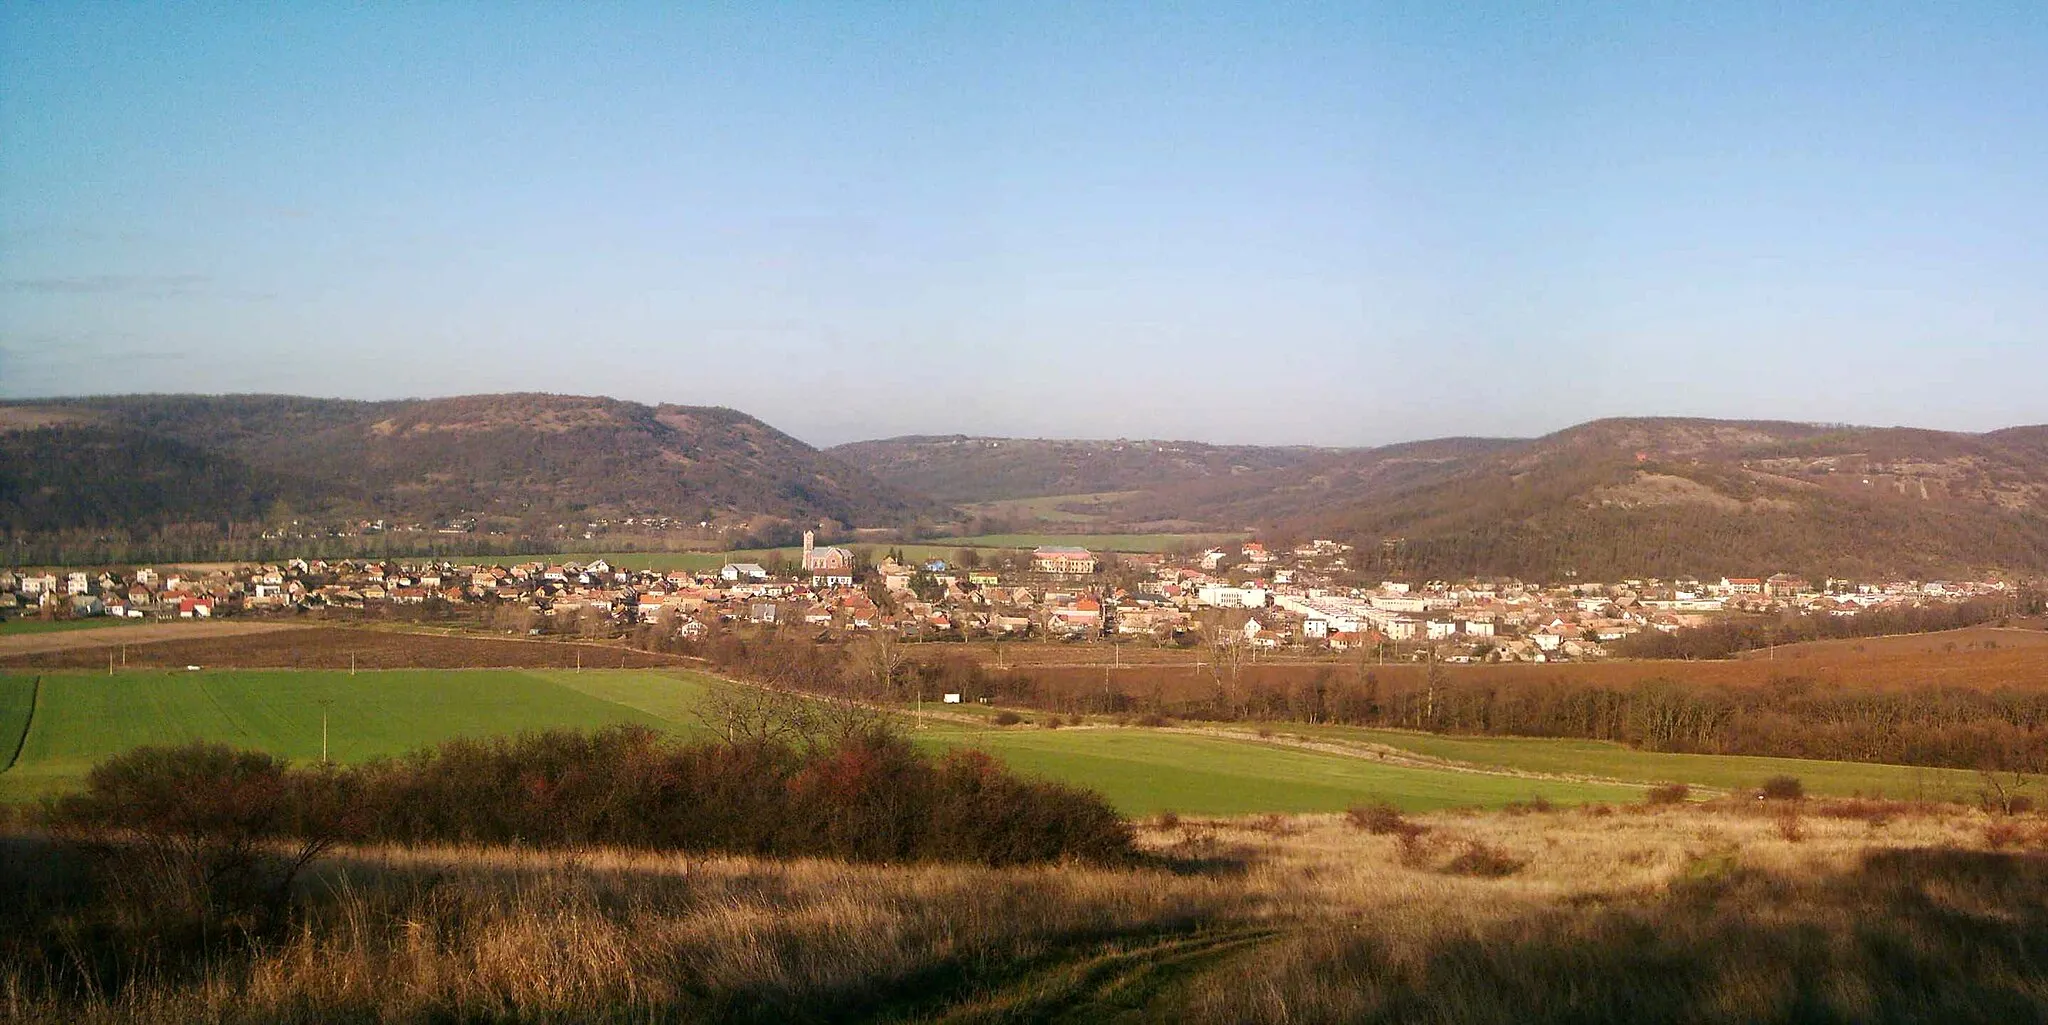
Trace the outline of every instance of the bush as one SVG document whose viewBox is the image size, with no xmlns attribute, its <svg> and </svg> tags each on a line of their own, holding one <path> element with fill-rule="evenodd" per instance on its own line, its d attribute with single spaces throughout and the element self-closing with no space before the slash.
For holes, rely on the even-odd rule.
<svg viewBox="0 0 2048 1025">
<path fill-rule="evenodd" d="M 1766 779 L 1761 785 L 1758 792 L 1761 799 L 1788 801 L 1804 799 L 1803 783 L 1797 778 L 1789 775 L 1778 775 Z"/>
<path fill-rule="evenodd" d="M 1526 865 L 1525 861 L 1512 856 L 1505 849 L 1477 841 L 1468 841 L 1463 850 L 1444 865 L 1442 871 L 1448 874 L 1493 878 L 1504 877 L 1516 873 Z"/>
<path fill-rule="evenodd" d="M 1011 726 L 1016 725 L 1022 721 L 1022 717 L 1016 712 L 1005 710 L 997 713 L 993 718 L 993 722 L 999 726 Z"/>
<path fill-rule="evenodd" d="M 137 830 L 200 859 L 186 874 L 202 880 L 238 880 L 267 840 L 298 837 L 309 857 L 337 839 L 407 843 L 512 843 L 559 848 L 593 845 L 783 856 L 815 856 L 874 862 L 967 861 L 1004 865 L 1072 859 L 1116 863 L 1136 856 L 1131 829 L 1100 796 L 1090 791 L 1015 775 L 984 754 L 960 750 L 935 759 L 889 733 L 855 732 L 831 744 L 802 748 L 762 741 L 676 746 L 643 727 L 615 727 L 592 733 L 560 730 L 487 740 L 459 740 L 397 759 L 344 770 L 291 770 L 272 757 L 208 744 L 164 753 L 150 748 L 96 767 L 87 793 L 54 806 L 51 823 L 75 831 Z"/>
<path fill-rule="evenodd" d="M 1518 816 L 1530 814 L 1546 814 L 1555 810 L 1553 805 L 1541 795 L 1537 795 L 1526 801 L 1511 801 L 1504 806 L 1503 810 L 1507 815 Z"/>
<path fill-rule="evenodd" d="M 1683 804 L 1689 799 L 1690 791 L 1688 785 L 1681 783 L 1670 783 L 1652 787 L 1645 794 L 1644 803 L 1653 806 L 1662 806 Z"/>
<path fill-rule="evenodd" d="M 1346 811 L 1346 821 L 1352 828 L 1359 829 L 1374 835 L 1392 835 L 1413 836 L 1424 832 L 1424 828 L 1408 821 L 1398 809 L 1388 803 L 1381 802 L 1375 804 L 1354 806 Z"/>
</svg>

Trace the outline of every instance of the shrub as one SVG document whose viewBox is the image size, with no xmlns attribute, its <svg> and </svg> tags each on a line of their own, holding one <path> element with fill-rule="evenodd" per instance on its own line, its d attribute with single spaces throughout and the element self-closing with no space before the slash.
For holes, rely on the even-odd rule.
<svg viewBox="0 0 2048 1025">
<path fill-rule="evenodd" d="M 1374 835 L 1391 835 L 1412 836 L 1424 832 L 1424 828 L 1407 820 L 1399 809 L 1385 802 L 1354 806 L 1346 811 L 1346 821 L 1353 828 L 1362 830 Z"/>
<path fill-rule="evenodd" d="M 1644 803 L 1653 806 L 1662 806 L 1683 804 L 1689 799 L 1690 793 L 1689 785 L 1682 783 L 1670 783 L 1652 787 L 1645 794 Z"/>
<path fill-rule="evenodd" d="M 1169 720 L 1163 715 L 1155 712 L 1146 714 L 1137 719 L 1137 725 L 1152 728 L 1160 728 L 1168 725 Z"/>
<path fill-rule="evenodd" d="M 1789 775 L 1777 775 L 1764 780 L 1758 791 L 1760 799 L 1790 801 L 1804 799 L 1803 783 L 1797 778 Z"/>
<path fill-rule="evenodd" d="M 1789 812 L 1778 817 L 1776 824 L 1780 837 L 1790 843 L 1800 843 L 1806 838 L 1806 832 L 1802 821 L 1796 813 Z"/>
<path fill-rule="evenodd" d="M 1504 877 L 1516 873 L 1526 865 L 1525 861 L 1514 857 L 1502 848 L 1477 841 L 1468 841 L 1461 852 L 1452 858 L 1442 867 L 1442 871 L 1448 874 L 1493 878 Z"/>
<path fill-rule="evenodd" d="M 338 838 L 403 843 L 516 843 L 555 848 L 592 845 L 784 856 L 820 856 L 862 861 L 970 861 L 1001 865 L 1071 859 L 1116 863 L 1136 856 L 1131 828 L 1099 795 L 1087 790 L 1017 776 L 980 752 L 957 751 L 935 759 L 888 733 L 855 732 L 829 745 L 802 748 L 762 741 L 675 746 L 650 729 L 617 726 L 590 734 L 564 730 L 485 740 L 457 740 L 401 758 L 344 770 L 287 770 L 282 761 L 213 744 L 124 755 L 93 770 L 87 793 L 55 805 L 50 822 L 76 832 L 133 830 L 175 851 L 191 851 L 185 875 L 217 887 L 249 875 L 267 841 L 293 836 L 304 845 L 290 871 Z"/>
<path fill-rule="evenodd" d="M 997 713 L 993 718 L 993 722 L 999 726 L 1011 726 L 1016 725 L 1022 721 L 1022 717 L 1014 711 L 1005 710 Z"/>
<path fill-rule="evenodd" d="M 1503 810 L 1507 815 L 1518 816 L 1532 814 L 1545 814 L 1555 810 L 1553 804 L 1539 794 L 1526 801 L 1512 801 L 1504 806 Z"/>
<path fill-rule="evenodd" d="M 1181 819 L 1177 812 L 1170 810 L 1164 810 L 1159 813 L 1155 820 L 1155 827 L 1164 831 L 1170 831 L 1179 828 L 1181 824 Z"/>
</svg>

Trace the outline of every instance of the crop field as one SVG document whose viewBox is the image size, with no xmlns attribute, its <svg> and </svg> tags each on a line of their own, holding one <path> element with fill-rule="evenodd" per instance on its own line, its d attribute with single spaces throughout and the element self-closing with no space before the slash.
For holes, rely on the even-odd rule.
<svg viewBox="0 0 2048 1025">
<path fill-rule="evenodd" d="M 1244 533 L 1064 534 L 1020 534 L 985 535 L 948 539 L 952 546 L 1007 549 L 1029 549 L 1045 545 L 1074 545 L 1097 551 L 1138 553 L 1155 553 L 1168 552 L 1184 546 L 1202 546 L 1238 541 L 1250 535 Z"/>
<path fill-rule="evenodd" d="M 655 707 L 691 706 L 703 692 L 704 681 L 685 674 L 636 672 L 460 671 L 231 671 L 133 671 L 112 676 L 78 673 L 43 673 L 42 693 L 32 719 L 21 713 L 34 677 L 21 674 L 0 675 L 0 731 L 27 729 L 19 761 L 0 775 L 0 800 L 18 800 L 73 787 L 95 761 L 138 745 L 204 739 L 268 751 L 302 762 L 320 758 L 322 716 L 326 715 L 329 756 L 349 763 L 398 753 L 454 737 L 504 734 L 550 727 L 590 728 L 615 723 L 635 723 L 683 733 L 701 728 L 692 717 L 660 715 L 600 695 L 606 689 L 632 689 L 641 703 Z M 590 694 L 577 677 L 609 677 Z"/>
<path fill-rule="evenodd" d="M 974 515 L 1025 518 L 1051 523 L 1098 523 L 1108 518 L 1106 514 L 1074 512 L 1060 508 L 1065 505 L 1095 505 L 1122 500 L 1143 493 L 1139 491 L 1113 491 L 1104 492 L 1008 499 L 968 504 L 961 508 Z"/>
<path fill-rule="evenodd" d="M 1408 731 L 1287 723 L 1280 732 L 1310 739 L 1381 745 L 1428 757 L 1479 766 L 1559 776 L 1638 781 L 1670 781 L 1730 791 L 1752 787 L 1771 776 L 1787 775 L 1799 778 L 1810 793 L 1830 796 L 1877 796 L 1905 800 L 1968 798 L 1983 787 L 1979 774 L 1968 770 L 1824 760 L 1643 751 L 1608 741 L 1540 738 L 1451 736 Z"/>
<path fill-rule="evenodd" d="M 126 633 L 73 638 L 70 645 L 12 652 L 0 644 L 0 670 L 106 670 L 112 661 L 117 668 L 272 668 L 308 669 L 643 668 L 681 664 L 682 658 L 610 646 L 504 636 L 455 635 L 395 630 L 293 625 L 263 620 L 233 620 L 207 624 L 165 624 L 149 633 L 150 643 L 120 644 Z M 260 633 L 232 634 L 222 628 L 261 627 Z"/>
<path fill-rule="evenodd" d="M 1508 663 L 1439 666 L 1444 679 L 1451 684 L 1503 688 L 1585 685 L 1625 688 L 1653 680 L 1736 687 L 1759 687 L 1790 679 L 1859 690 L 1889 691 L 1956 687 L 1979 690 L 2048 688 L 2048 631 L 1977 627 L 1953 631 L 1866 640 L 1823 642 L 1753 658 L 1695 661 L 1618 659 L 1575 663 Z M 1214 652 L 1127 645 L 1113 654 L 1108 645 L 983 644 L 967 646 L 938 645 L 913 649 L 913 654 L 942 658 L 951 651 L 973 652 L 990 671 L 1028 674 L 1053 698 L 1099 693 L 1107 682 L 1130 694 L 1159 694 L 1168 700 L 1202 696 L 1215 688 Z M 1239 672 L 1244 685 L 1285 687 L 1326 673 L 1332 679 L 1356 680 L 1368 672 L 1390 685 L 1420 685 L 1429 670 L 1422 664 L 1337 655 L 1314 658 L 1287 656 L 1245 662 Z"/>
<path fill-rule="evenodd" d="M 1126 814 L 1181 813 L 1328 812 L 1375 800 L 1418 811 L 1455 807 L 1495 807 L 1540 796 L 1556 804 L 1635 801 L 1646 784 L 1672 780 L 1725 791 L 1751 787 L 1772 774 L 1796 774 L 1817 794 L 1916 797 L 1968 796 L 1978 788 L 1974 773 L 1905 767 L 1787 759 L 1664 754 L 1587 741 L 1450 737 L 1394 731 L 1288 725 L 1266 738 L 1235 730 L 1154 729 L 1093 724 L 1053 730 L 1030 725 L 999 727 L 981 716 L 952 713 L 909 731 L 921 746 L 982 748 L 1023 771 L 1099 789 Z M 30 673 L 0 674 L 0 741 L 26 737 L 19 763 L 0 775 L 0 800 L 22 800 L 75 787 L 94 761 L 135 745 L 203 738 L 263 749 L 301 761 L 319 758 L 321 713 L 328 716 L 330 757 L 345 762 L 390 755 L 455 736 L 499 734 L 557 726 L 584 728 L 632 722 L 688 736 L 708 729 L 698 710 L 712 680 L 686 670 L 399 670 L 374 671 L 238 670 L 44 673 L 41 700 L 29 715 Z"/>
<path fill-rule="evenodd" d="M 8 636 L 66 632 L 127 626 L 144 624 L 144 620 L 104 617 L 93 617 L 81 619 L 61 620 L 48 620 L 37 618 L 8 620 L 0 621 L 0 637 Z"/>
</svg>

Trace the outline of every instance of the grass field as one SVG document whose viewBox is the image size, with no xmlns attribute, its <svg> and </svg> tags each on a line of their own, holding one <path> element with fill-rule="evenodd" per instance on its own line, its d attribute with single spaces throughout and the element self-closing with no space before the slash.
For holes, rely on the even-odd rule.
<svg viewBox="0 0 2048 1025">
<path fill-rule="evenodd" d="M 1594 740 L 1500 737 L 1465 737 L 1392 730 L 1288 724 L 1281 731 L 1312 738 L 1359 741 L 1388 746 L 1435 758 L 1527 772 L 1648 782 L 1673 781 L 1726 790 L 1750 789 L 1769 776 L 1788 775 L 1799 778 L 1810 793 L 1834 796 L 1883 796 L 1899 799 L 1952 799 L 1973 796 L 1983 785 L 1978 775 L 1969 770 L 1786 758 L 1712 755 L 1642 751 L 1614 743 Z"/>
<path fill-rule="evenodd" d="M 1420 811 L 1459 806 L 1495 807 L 1540 795 L 1554 803 L 1625 802 L 1641 799 L 1641 787 L 1579 783 L 1380 764 L 1372 760 L 1243 740 L 1136 729 L 964 729 L 933 728 L 918 734 L 920 742 L 935 746 L 970 746 L 995 754 L 1020 771 L 1081 782 L 1103 793 L 1125 814 L 1150 814 L 1168 810 L 1223 815 L 1278 811 L 1331 813 L 1357 804 L 1384 800 L 1407 810 Z"/>
<path fill-rule="evenodd" d="M 1098 726 L 1058 729 L 981 725 L 969 720 L 934 720 L 912 734 L 921 746 L 987 749 L 1020 770 L 1097 789 L 1127 814 L 1182 813 L 1328 812 L 1379 799 L 1416 812 L 1458 806 L 1494 807 L 1539 796 L 1558 804 L 1637 801 L 1645 784 L 1674 781 L 1727 791 L 1752 787 L 1772 775 L 1797 775 L 1815 794 L 1917 798 L 1968 797 L 1980 787 L 1974 772 L 1889 765 L 1648 752 L 1595 741 L 1460 737 L 1343 727 L 1286 725 L 1270 740 L 1241 735 Z M 512 733 L 530 729 L 636 723 L 688 736 L 707 729 L 697 713 L 711 680 L 686 670 L 393 670 L 378 671 L 288 670 L 129 671 L 115 676 L 78 672 L 45 672 L 42 697 L 30 715 L 31 674 L 0 674 L 0 759 L 24 736 L 19 763 L 0 775 L 0 801 L 18 801 L 75 787 L 93 762 L 136 745 L 202 738 L 267 750 L 301 761 L 319 758 L 321 713 L 328 713 L 330 757 L 346 762 L 391 755 L 456 736 Z M 1382 760 L 1364 745 L 1380 745 L 1458 766 Z"/>
<path fill-rule="evenodd" d="M 1242 533 L 1162 534 L 998 534 L 948 539 L 948 543 L 956 547 L 968 547 L 1010 549 L 1029 549 L 1044 545 L 1074 545 L 1097 551 L 1144 553 L 1168 552 L 1185 545 L 1204 546 L 1240 540 L 1248 536 Z"/>
<path fill-rule="evenodd" d="M 395 671 L 294 671 L 131 672 L 113 676 L 73 673 L 44 673 L 43 693 L 18 764 L 0 775 L 0 800 L 20 800 L 73 787 L 94 762 L 137 745 L 205 739 L 269 751 L 303 762 L 320 758 L 322 710 L 327 713 L 329 756 L 344 763 L 391 755 L 456 736 L 500 734 L 554 726 L 589 728 L 623 721 L 676 730 L 697 729 L 694 719 L 666 717 L 587 692 L 585 686 L 634 688 L 643 704 L 672 701 L 675 694 L 702 695 L 702 684 L 682 675 L 610 670 L 602 674 L 555 671 Z M 17 673 L 0 678 L 0 731 L 5 729 L 33 677 Z"/>
<path fill-rule="evenodd" d="M 1070 512 L 1059 507 L 1070 504 L 1089 505 L 1119 501 L 1142 493 L 1138 491 L 1113 491 L 1108 492 L 1062 495 L 1000 500 L 970 504 L 962 507 L 965 511 L 978 515 L 1011 518 L 1027 518 L 1044 522 L 1073 524 L 1098 523 L 1106 519 L 1105 515 Z"/>
<path fill-rule="evenodd" d="M 63 620 L 23 619 L 0 621 L 0 636 L 64 632 L 138 625 L 144 624 L 150 620 L 104 617 L 92 617 L 80 619 Z"/>
</svg>

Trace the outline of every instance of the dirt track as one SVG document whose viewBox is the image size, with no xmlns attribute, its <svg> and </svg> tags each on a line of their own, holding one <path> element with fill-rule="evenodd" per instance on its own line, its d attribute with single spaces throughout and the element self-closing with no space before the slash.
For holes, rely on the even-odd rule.
<svg viewBox="0 0 2048 1025">
<path fill-rule="evenodd" d="M 186 640 L 204 640 L 299 629 L 303 624 L 253 620 L 176 622 L 0 636 L 0 658 L 41 653 L 69 651 Z"/>
</svg>

